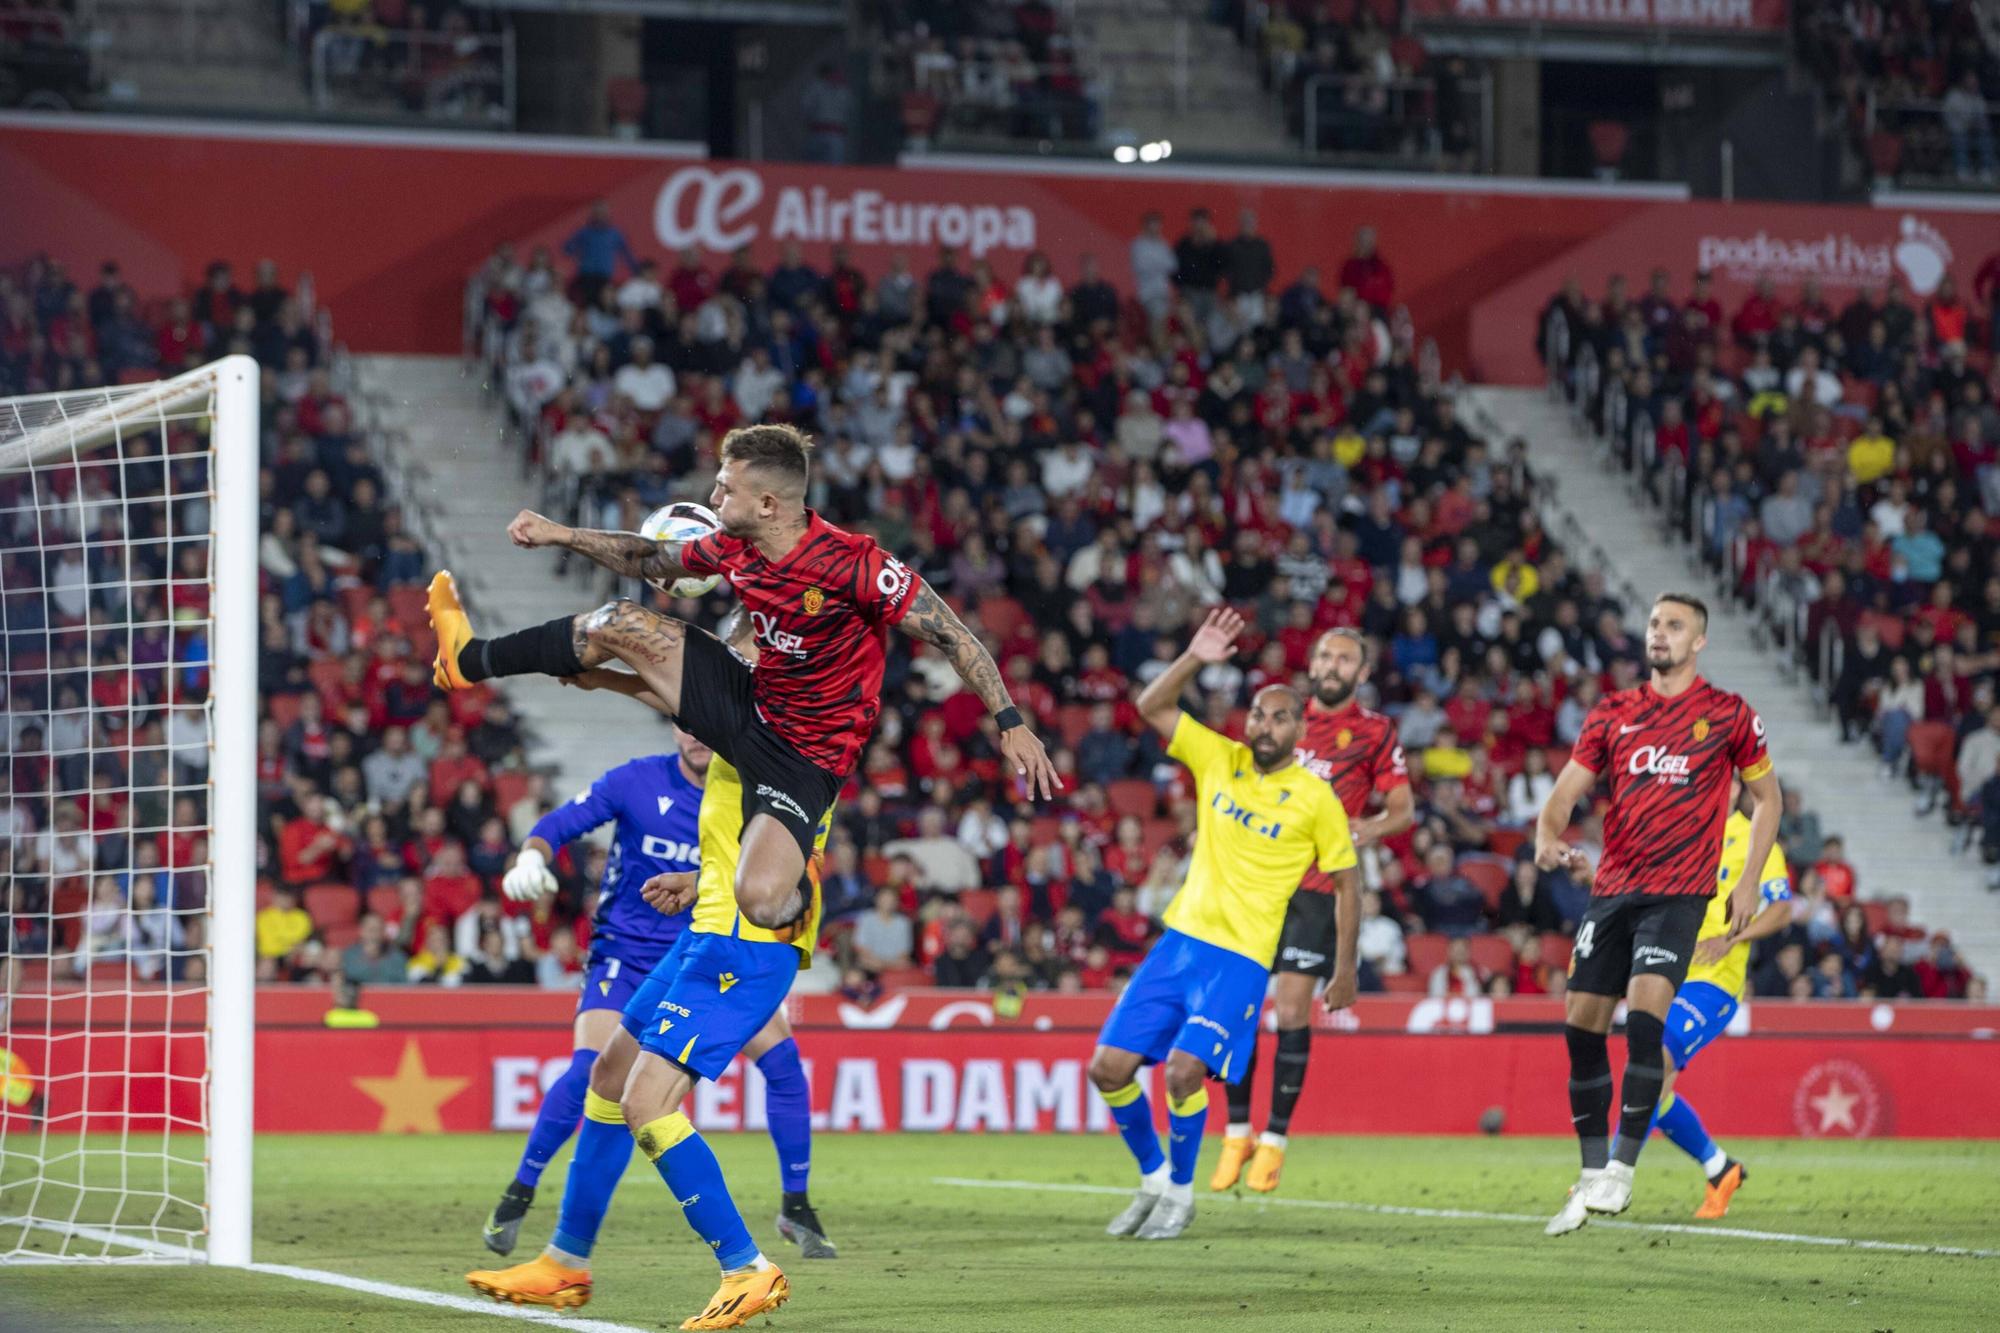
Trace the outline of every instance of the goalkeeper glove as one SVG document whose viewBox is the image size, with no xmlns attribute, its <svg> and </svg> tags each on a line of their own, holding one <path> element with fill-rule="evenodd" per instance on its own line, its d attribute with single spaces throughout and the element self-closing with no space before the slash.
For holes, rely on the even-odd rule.
<svg viewBox="0 0 2000 1333">
<path fill-rule="evenodd" d="M 529 902 L 554 893 L 558 887 L 557 880 L 549 870 L 546 859 L 540 851 L 526 847 L 518 855 L 515 866 L 503 878 L 502 887 L 506 896 L 513 901 Z"/>
</svg>

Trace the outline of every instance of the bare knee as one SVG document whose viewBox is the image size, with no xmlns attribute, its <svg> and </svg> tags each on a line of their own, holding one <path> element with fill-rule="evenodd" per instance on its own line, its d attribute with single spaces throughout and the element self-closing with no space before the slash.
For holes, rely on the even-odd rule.
<svg viewBox="0 0 2000 1333">
<path fill-rule="evenodd" d="M 1283 988 L 1274 996 L 1273 1009 L 1277 1027 L 1281 1030 L 1288 1030 L 1311 1025 L 1312 998 L 1309 991 L 1302 995 L 1289 988 Z"/>
<path fill-rule="evenodd" d="M 1132 1081 L 1137 1067 L 1136 1059 L 1128 1053 L 1106 1048 L 1100 1048 L 1094 1052 L 1088 1071 L 1092 1084 L 1101 1092 L 1109 1093 L 1125 1086 Z"/>
<path fill-rule="evenodd" d="M 621 1101 L 630 1069 L 631 1055 L 629 1040 L 622 1031 L 607 1046 L 592 1067 L 589 1082 L 590 1091 L 605 1100 L 616 1102 Z"/>
<path fill-rule="evenodd" d="M 804 904 L 799 896 L 797 877 L 749 867 L 746 862 L 738 865 L 734 888 L 737 904 L 745 919 L 759 928 L 773 930 L 789 924 L 796 919 Z"/>
<path fill-rule="evenodd" d="M 1176 1101 L 1184 1101 L 1193 1096 L 1202 1089 L 1206 1081 L 1208 1072 L 1198 1059 L 1179 1051 L 1171 1053 L 1165 1068 L 1165 1082 L 1168 1096 Z"/>
</svg>

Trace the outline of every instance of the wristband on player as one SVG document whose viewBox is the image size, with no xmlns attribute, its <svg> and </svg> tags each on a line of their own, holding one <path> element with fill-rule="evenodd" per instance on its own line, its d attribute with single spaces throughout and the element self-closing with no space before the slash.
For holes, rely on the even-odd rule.
<svg viewBox="0 0 2000 1333">
<path fill-rule="evenodd" d="M 994 719 L 999 730 L 1004 731 L 1019 727 L 1025 724 L 1018 708 L 1010 705 L 994 715 Z"/>
</svg>

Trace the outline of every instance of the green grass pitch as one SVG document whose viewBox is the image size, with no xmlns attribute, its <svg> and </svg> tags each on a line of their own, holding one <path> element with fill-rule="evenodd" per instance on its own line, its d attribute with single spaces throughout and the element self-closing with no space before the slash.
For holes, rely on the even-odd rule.
<svg viewBox="0 0 2000 1333">
<path fill-rule="evenodd" d="M 1702 1190 L 1697 1170 L 1661 1139 L 1649 1146 L 1628 1226 L 1545 1240 L 1536 1221 L 1416 1216 L 1319 1206 L 1307 1201 L 1546 1216 L 1573 1172 L 1573 1145 L 1552 1139 L 1302 1139 L 1294 1142 L 1279 1199 L 1211 1198 L 1203 1192 L 1216 1141 L 1204 1155 L 1195 1223 L 1177 1243 L 1111 1241 L 1101 1227 L 1123 1203 L 1110 1189 L 1130 1184 L 1131 1167 L 1116 1137 L 822 1136 L 815 1145 L 814 1196 L 843 1253 L 837 1262 L 804 1264 L 771 1231 L 777 1191 L 771 1146 L 761 1134 L 713 1137 L 752 1228 L 794 1280 L 793 1302 L 753 1327 L 819 1333 L 913 1331 L 1319 1329 L 1713 1329 L 1968 1330 L 2000 1328 L 2000 1258 L 1903 1252 L 1646 1229 L 1687 1222 Z M 515 1161 L 519 1137 L 263 1137 L 257 1148 L 257 1259 L 468 1297 L 462 1272 L 487 1265 L 478 1227 Z M 1753 1171 L 1725 1225 L 1758 1231 L 2000 1252 L 2000 1143 L 1747 1141 L 1731 1144 Z M 258 1274 L 170 1266 L 9 1267 L 0 1278 L 0 1328 L 397 1332 L 508 1327 L 487 1317 Z M 716 1269 L 645 1162 L 634 1157 L 596 1255 L 597 1295 L 582 1315 L 645 1330 L 675 1327 L 711 1293 Z M 554 1223 L 568 1154 L 552 1166 L 515 1258 L 531 1257 Z M 941 1177 L 1030 1183 L 1044 1188 L 973 1188 Z"/>
</svg>

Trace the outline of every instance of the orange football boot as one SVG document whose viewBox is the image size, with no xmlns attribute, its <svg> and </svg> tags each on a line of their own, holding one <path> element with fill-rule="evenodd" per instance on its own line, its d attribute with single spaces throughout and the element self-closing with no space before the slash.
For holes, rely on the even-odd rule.
<svg viewBox="0 0 2000 1333">
<path fill-rule="evenodd" d="M 777 1266 L 771 1265 L 762 1269 L 746 1269 L 724 1274 L 721 1284 L 703 1312 L 683 1322 L 679 1327 L 684 1330 L 721 1330 L 741 1327 L 758 1315 L 775 1310 L 789 1299 L 790 1291 L 785 1275 Z"/>
<path fill-rule="evenodd" d="M 1228 1191 L 1236 1186 L 1245 1164 L 1251 1155 L 1255 1141 L 1247 1137 L 1225 1137 L 1222 1142 L 1221 1153 L 1210 1181 L 1210 1190 L 1216 1192 Z"/>
<path fill-rule="evenodd" d="M 437 639 L 438 649 L 434 662 L 433 681 L 438 688 L 449 691 L 471 689 L 473 684 L 462 676 L 458 662 L 459 653 L 474 636 L 450 571 L 440 570 L 433 578 L 428 588 L 427 613 L 429 622 Z"/>
<path fill-rule="evenodd" d="M 1706 1221 L 1725 1217 L 1734 1194 L 1747 1180 L 1747 1170 L 1743 1164 L 1732 1159 L 1726 1162 L 1723 1172 L 1708 1184 L 1704 1201 L 1693 1217 Z"/>
<path fill-rule="evenodd" d="M 1248 1189 L 1254 1192 L 1269 1193 L 1277 1189 L 1285 1155 L 1285 1148 L 1260 1141 L 1251 1162 L 1245 1183 Z"/>
<path fill-rule="evenodd" d="M 566 1268 L 548 1256 L 542 1255 L 531 1261 L 501 1270 L 476 1270 L 465 1275 L 470 1286 L 499 1302 L 569 1309 L 581 1307 L 590 1299 L 592 1281 L 590 1271 Z"/>
</svg>

